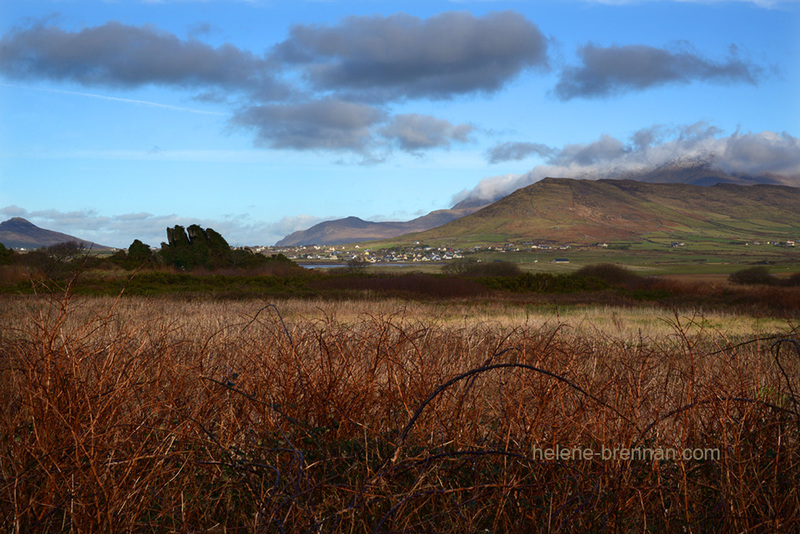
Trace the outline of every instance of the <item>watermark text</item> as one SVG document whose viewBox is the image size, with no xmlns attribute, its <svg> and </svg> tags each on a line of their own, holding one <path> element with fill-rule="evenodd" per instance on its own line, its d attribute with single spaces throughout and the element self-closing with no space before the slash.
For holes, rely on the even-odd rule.
<svg viewBox="0 0 800 534">
<path fill-rule="evenodd" d="M 533 459 L 551 461 L 585 460 L 622 461 L 636 460 L 649 461 L 676 461 L 680 460 L 710 461 L 722 459 L 719 448 L 688 448 L 684 449 L 651 447 L 607 447 L 603 444 L 599 450 L 581 446 L 565 447 L 557 444 L 554 448 L 541 448 L 534 445 L 532 451 Z"/>
</svg>

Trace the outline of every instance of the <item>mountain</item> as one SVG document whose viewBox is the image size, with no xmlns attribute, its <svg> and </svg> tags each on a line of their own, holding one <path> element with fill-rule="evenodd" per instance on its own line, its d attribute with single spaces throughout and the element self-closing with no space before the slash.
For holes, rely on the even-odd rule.
<svg viewBox="0 0 800 534">
<path fill-rule="evenodd" d="M 584 180 L 631 180 L 650 183 L 675 183 L 708 186 L 724 183 L 745 185 L 766 184 L 800 187 L 800 175 L 784 176 L 768 173 L 755 175 L 731 173 L 720 168 L 714 155 L 703 155 L 697 156 L 685 155 L 677 157 L 657 166 L 627 167 L 609 167 L 583 172 L 568 176 L 570 178 Z M 485 205 L 499 200 L 514 190 L 536 182 L 541 177 L 532 171 L 511 180 L 505 180 L 494 185 L 486 183 L 480 191 L 477 187 L 453 208 L 460 208 L 480 204 Z"/>
<path fill-rule="evenodd" d="M 326 245 L 336 245 L 392 238 L 405 234 L 422 231 L 437 227 L 474 212 L 486 202 L 476 206 L 458 207 L 448 210 L 438 210 L 421 217 L 405 222 L 376 222 L 366 221 L 356 217 L 349 217 L 320 223 L 306 230 L 294 232 L 276 243 L 277 246 Z"/>
<path fill-rule="evenodd" d="M 111 250 L 110 247 L 103 246 L 65 234 L 41 228 L 20 217 L 15 217 L 0 223 L 0 242 L 7 248 L 21 248 L 30 249 L 50 246 L 55 244 L 72 241 L 83 243 L 85 247 L 94 250 Z"/>
<path fill-rule="evenodd" d="M 800 188 L 767 184 L 745 185 L 722 183 L 706 186 L 672 183 L 651 183 L 629 180 L 580 180 L 561 178 L 545 178 L 475 212 L 437 228 L 402 237 L 406 241 L 422 241 L 430 244 L 443 243 L 462 245 L 516 241 L 583 244 L 640 240 L 662 242 L 704 239 L 715 240 L 784 240 L 800 238 Z"/>
</svg>

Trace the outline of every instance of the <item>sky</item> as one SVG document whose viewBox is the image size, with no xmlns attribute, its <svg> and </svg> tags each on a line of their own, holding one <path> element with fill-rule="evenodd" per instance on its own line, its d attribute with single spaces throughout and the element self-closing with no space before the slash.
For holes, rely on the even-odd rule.
<svg viewBox="0 0 800 534">
<path fill-rule="evenodd" d="M 800 0 L 420 0 L 4 0 L 0 14 L 0 220 L 22 216 L 37 225 L 109 246 L 127 248 L 135 238 L 155 247 L 166 240 L 166 226 L 197 224 L 217 230 L 233 245 L 271 245 L 288 234 L 325 220 L 354 216 L 369 220 L 409 220 L 468 198 L 495 199 L 545 177 L 602 177 L 612 170 L 644 169 L 678 160 L 707 159 L 732 174 L 770 175 L 800 187 Z"/>
</svg>

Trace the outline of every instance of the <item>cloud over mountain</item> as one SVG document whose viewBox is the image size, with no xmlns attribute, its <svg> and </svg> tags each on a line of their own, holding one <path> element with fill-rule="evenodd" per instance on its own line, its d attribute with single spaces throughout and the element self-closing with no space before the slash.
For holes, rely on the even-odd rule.
<svg viewBox="0 0 800 534">
<path fill-rule="evenodd" d="M 490 150 L 487 156 L 491 163 L 518 160 L 533 154 L 543 158 L 545 163 L 538 165 L 526 173 L 490 177 L 480 181 L 473 189 L 460 192 L 453 199 L 454 204 L 469 199 L 492 201 L 546 177 L 557 177 L 599 179 L 631 173 L 649 172 L 668 165 L 681 165 L 702 164 L 734 176 L 761 177 L 771 181 L 800 187 L 800 140 L 786 132 L 734 133 L 724 138 L 719 129 L 702 121 L 694 124 L 678 127 L 654 126 L 637 131 L 625 142 L 605 133 L 593 142 L 553 147 L 535 143 L 517 142 L 503 143 Z"/>
</svg>

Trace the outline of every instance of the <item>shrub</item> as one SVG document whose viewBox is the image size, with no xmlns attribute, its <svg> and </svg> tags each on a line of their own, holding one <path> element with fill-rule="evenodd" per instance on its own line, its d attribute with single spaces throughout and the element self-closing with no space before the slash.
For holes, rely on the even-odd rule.
<svg viewBox="0 0 800 534">
<path fill-rule="evenodd" d="M 583 277 L 573 275 L 555 275 L 547 273 L 526 273 L 511 277 L 484 278 L 480 281 L 489 288 L 513 292 L 534 293 L 568 293 L 584 291 L 595 291 L 608 288 L 608 284 L 599 278 Z"/>
<path fill-rule="evenodd" d="M 729 276 L 729 281 L 736 284 L 745 285 L 755 285 L 759 284 L 764 285 L 777 285 L 779 282 L 777 278 L 770 274 L 768 268 L 764 266 L 757 266 L 735 272 Z"/>
<path fill-rule="evenodd" d="M 785 285 L 792 287 L 800 286 L 800 273 L 794 273 L 786 280 Z"/>
<path fill-rule="evenodd" d="M 14 258 L 14 253 L 13 249 L 7 248 L 0 242 L 0 265 L 7 265 L 11 264 Z"/>
<path fill-rule="evenodd" d="M 592 277 L 600 279 L 612 285 L 623 285 L 640 280 L 640 276 L 626 267 L 608 263 L 600 263 L 586 266 L 578 270 L 575 274 L 582 277 Z"/>
</svg>

